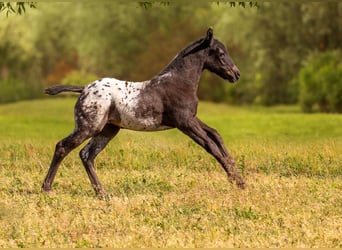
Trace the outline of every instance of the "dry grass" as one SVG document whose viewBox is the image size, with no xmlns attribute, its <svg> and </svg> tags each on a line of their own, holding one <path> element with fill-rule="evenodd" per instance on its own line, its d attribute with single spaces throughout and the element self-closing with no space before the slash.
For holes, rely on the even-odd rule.
<svg viewBox="0 0 342 250">
<path fill-rule="evenodd" d="M 95 196 L 76 152 L 72 153 L 65 161 L 57 175 L 52 196 L 41 193 L 40 186 L 48 167 L 55 142 L 71 130 L 72 101 L 65 99 L 0 106 L 0 123 L 2 131 L 0 155 L 0 247 L 341 247 L 342 229 L 342 155 L 341 125 L 342 117 L 337 115 L 324 116 L 325 123 L 316 124 L 316 118 L 320 119 L 322 115 L 303 116 L 292 111 L 284 114 L 274 113 L 269 110 L 256 110 L 233 108 L 222 105 L 202 104 L 200 112 L 204 119 L 220 131 L 247 180 L 248 187 L 244 192 L 227 182 L 223 172 L 212 158 L 178 131 L 154 133 L 121 132 L 99 157 L 97 163 L 99 176 L 112 198 L 100 201 Z M 54 118 L 52 114 L 44 115 L 41 109 L 56 111 L 68 107 L 70 112 Z M 20 105 L 34 109 L 30 115 L 20 111 Z M 287 123 L 282 130 L 279 120 L 284 121 L 290 119 L 295 129 Z M 263 126 L 271 116 L 273 125 L 266 131 Z M 318 131 L 316 135 L 305 133 L 305 128 Z"/>
</svg>

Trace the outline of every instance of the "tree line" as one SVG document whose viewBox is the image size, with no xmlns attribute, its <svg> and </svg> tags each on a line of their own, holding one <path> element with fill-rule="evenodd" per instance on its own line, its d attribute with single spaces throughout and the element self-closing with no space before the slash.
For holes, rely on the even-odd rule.
<svg viewBox="0 0 342 250">
<path fill-rule="evenodd" d="M 0 95 L 0 102 L 40 97 L 43 87 L 59 83 L 83 84 L 104 76 L 137 81 L 145 80 L 158 73 L 174 56 L 177 52 L 189 43 L 202 36 L 209 26 L 213 27 L 215 36 L 225 43 L 233 59 L 240 69 L 242 76 L 237 85 L 230 85 L 212 74 L 205 73 L 202 78 L 199 93 L 200 99 L 238 104 L 258 104 L 265 105 L 303 103 L 304 77 L 302 71 L 312 61 L 323 54 L 332 52 L 339 56 L 342 42 L 342 3 L 337 2 L 293 3 L 295 2 L 259 3 L 257 7 L 252 8 L 248 5 L 232 8 L 232 4 L 228 2 L 169 3 L 143 7 L 136 2 L 120 3 L 105 2 L 88 2 L 40 3 L 19 16 L 13 15 L 0 15 L 0 87 L 5 90 Z M 331 71 L 339 71 L 340 60 L 331 59 L 337 65 L 329 67 Z M 312 106 L 319 106 L 319 102 L 312 101 Z M 316 63 L 316 67 L 322 67 Z"/>
</svg>

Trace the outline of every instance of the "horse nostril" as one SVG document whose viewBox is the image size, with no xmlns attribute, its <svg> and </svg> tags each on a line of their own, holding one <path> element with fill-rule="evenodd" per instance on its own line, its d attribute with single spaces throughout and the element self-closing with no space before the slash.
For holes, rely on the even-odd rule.
<svg viewBox="0 0 342 250">
<path fill-rule="evenodd" d="M 236 65 L 234 65 L 232 69 L 236 78 L 239 79 L 240 77 L 240 72 Z"/>
</svg>

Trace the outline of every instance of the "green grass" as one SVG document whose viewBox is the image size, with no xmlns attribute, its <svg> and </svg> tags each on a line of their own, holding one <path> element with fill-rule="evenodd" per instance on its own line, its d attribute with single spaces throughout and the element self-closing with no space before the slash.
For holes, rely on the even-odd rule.
<svg viewBox="0 0 342 250">
<path fill-rule="evenodd" d="M 0 247 L 341 247 L 342 229 L 342 116 L 335 114 L 302 114 L 297 107 L 280 106 L 271 108 L 253 107 L 234 107 L 221 104 L 200 103 L 198 114 L 201 119 L 220 132 L 247 181 L 247 189 L 242 191 L 228 182 L 223 171 L 212 157 L 177 130 L 149 133 L 122 130 L 97 159 L 97 173 L 112 199 L 100 201 L 93 192 L 76 150 L 67 157 L 60 168 L 53 185 L 54 191 L 51 195 L 42 194 L 40 187 L 49 165 L 56 142 L 72 131 L 74 98 L 51 98 L 0 106 Z"/>
</svg>

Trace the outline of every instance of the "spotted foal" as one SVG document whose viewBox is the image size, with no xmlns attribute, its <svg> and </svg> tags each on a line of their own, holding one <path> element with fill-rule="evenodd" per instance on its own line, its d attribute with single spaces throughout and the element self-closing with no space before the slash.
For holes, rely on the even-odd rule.
<svg viewBox="0 0 342 250">
<path fill-rule="evenodd" d="M 68 153 L 90 138 L 89 142 L 80 152 L 80 156 L 96 194 L 101 196 L 105 194 L 104 189 L 97 176 L 94 165 L 94 160 L 121 128 L 139 131 L 154 131 L 177 128 L 192 139 L 209 153 L 216 158 L 227 174 L 230 180 L 235 182 L 241 188 L 245 188 L 245 182 L 237 170 L 236 165 L 226 148 L 221 137 L 216 130 L 208 126 L 196 117 L 198 103 L 197 90 L 202 71 L 206 69 L 231 82 L 237 81 L 240 76 L 239 70 L 233 62 L 223 44 L 213 37 L 213 31 L 210 27 L 204 37 L 192 43 L 177 54 L 166 68 L 150 80 L 141 82 L 122 81 L 114 78 L 105 78 L 95 81 L 84 87 L 59 85 L 46 89 L 46 93 L 52 95 L 67 91 L 81 93 L 75 105 L 75 129 L 71 134 L 57 143 L 50 167 L 42 186 L 43 190 L 47 192 L 51 191 L 51 186 L 59 166 Z"/>
</svg>

